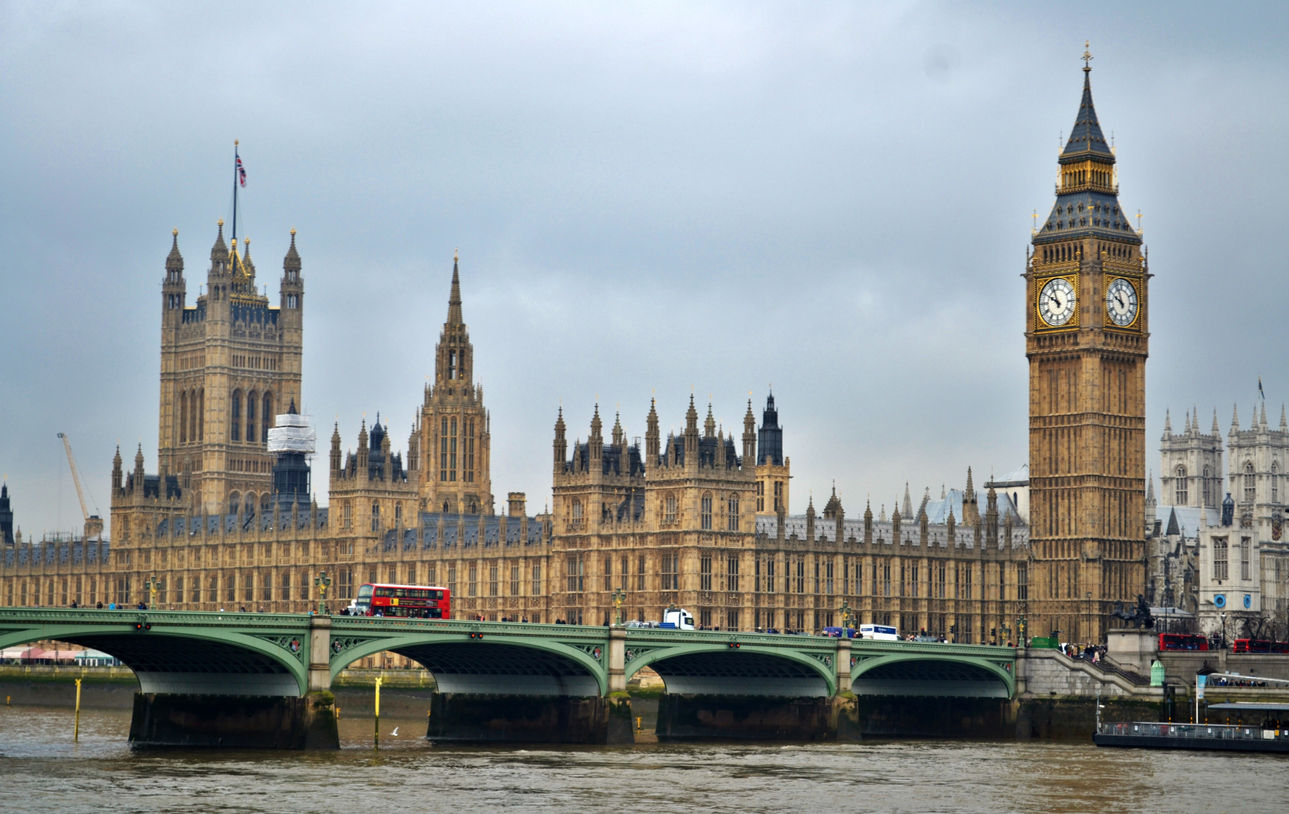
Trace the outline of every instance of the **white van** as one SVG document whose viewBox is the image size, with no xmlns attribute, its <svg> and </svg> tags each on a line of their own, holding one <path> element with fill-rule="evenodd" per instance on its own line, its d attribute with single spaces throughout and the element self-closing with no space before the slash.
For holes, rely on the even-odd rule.
<svg viewBox="0 0 1289 814">
<path fill-rule="evenodd" d="M 859 638 L 864 639 L 898 641 L 899 639 L 897 628 L 892 626 L 865 624 L 860 626 L 859 631 Z"/>
<path fill-rule="evenodd" d="M 664 629 L 695 630 L 693 616 L 689 612 L 683 609 L 668 609 L 663 612 L 663 618 L 660 627 Z"/>
</svg>

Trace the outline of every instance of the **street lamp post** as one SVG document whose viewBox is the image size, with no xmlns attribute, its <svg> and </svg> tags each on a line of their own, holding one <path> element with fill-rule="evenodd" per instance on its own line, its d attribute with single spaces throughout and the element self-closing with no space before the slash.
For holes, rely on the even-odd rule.
<svg viewBox="0 0 1289 814">
<path fill-rule="evenodd" d="M 613 591 L 612 598 L 615 610 L 615 625 L 620 626 L 622 622 L 620 609 L 626 595 L 622 588 L 618 587 Z"/>
<path fill-rule="evenodd" d="M 333 581 L 329 578 L 324 569 L 315 579 L 315 586 L 318 590 L 319 601 L 318 612 L 319 615 L 326 615 L 325 595 L 327 589 Z"/>
<path fill-rule="evenodd" d="M 1223 650 L 1225 650 L 1227 641 L 1226 624 L 1227 616 L 1226 612 L 1221 612 L 1219 615 L 1221 623 L 1221 646 Z"/>
<path fill-rule="evenodd" d="M 148 591 L 149 599 L 148 607 L 151 609 L 155 607 L 155 599 L 158 588 L 157 576 L 153 575 L 145 583 L 145 587 Z"/>
<path fill-rule="evenodd" d="M 1017 620 L 1018 644 L 1020 646 L 1027 646 L 1026 642 L 1027 620 L 1026 616 L 1022 614 Z"/>
<path fill-rule="evenodd" d="M 843 602 L 839 610 L 842 620 L 843 636 L 848 635 L 851 626 L 851 622 L 854 618 L 853 613 L 847 602 Z"/>
</svg>

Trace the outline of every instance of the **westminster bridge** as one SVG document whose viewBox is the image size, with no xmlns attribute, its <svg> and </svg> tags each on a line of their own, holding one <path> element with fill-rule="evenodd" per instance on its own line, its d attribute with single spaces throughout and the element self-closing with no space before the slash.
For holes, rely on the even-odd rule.
<svg viewBox="0 0 1289 814">
<path fill-rule="evenodd" d="M 332 680 L 353 661 L 387 650 L 422 664 L 436 679 L 428 735 L 440 738 L 631 742 L 632 720 L 627 684 L 645 666 L 660 675 L 666 691 L 660 704 L 659 736 L 763 736 L 808 739 L 836 737 L 856 699 L 921 699 L 918 708 L 950 702 L 1005 702 L 1016 694 L 1016 649 L 992 646 L 862 640 L 757 633 L 321 615 L 122 610 L 0 608 L 0 649 L 41 640 L 66 641 L 110 654 L 132 669 L 140 682 L 130 738 L 138 743 L 331 747 L 337 744 L 330 691 Z"/>
</svg>

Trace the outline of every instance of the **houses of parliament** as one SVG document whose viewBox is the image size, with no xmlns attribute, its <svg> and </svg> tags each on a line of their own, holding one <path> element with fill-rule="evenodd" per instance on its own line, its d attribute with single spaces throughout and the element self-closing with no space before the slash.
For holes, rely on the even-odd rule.
<svg viewBox="0 0 1289 814">
<path fill-rule="evenodd" d="M 851 621 L 887 623 L 961 642 L 1000 643 L 1059 630 L 1062 640 L 1097 641 L 1109 625 L 1113 601 L 1133 602 L 1145 581 L 1144 366 L 1147 353 L 1148 273 L 1140 238 L 1118 204 L 1114 156 L 1098 124 L 1085 67 L 1082 101 L 1068 142 L 1060 155 L 1056 202 L 1034 236 L 1016 301 L 1024 304 L 1030 377 L 1028 512 L 1022 512 L 1017 495 L 963 472 L 963 488 L 903 500 L 875 516 L 871 504 L 847 510 L 835 490 L 821 508 L 791 513 L 789 444 L 772 394 L 758 414 L 749 400 L 740 433 L 716 427 L 710 404 L 653 405 L 644 417 L 644 446 L 628 441 L 630 420 L 590 405 L 585 441 L 569 442 L 570 418 L 554 409 L 550 511 L 530 515 L 524 493 L 510 492 L 499 507 L 490 476 L 490 420 L 467 327 L 459 258 L 453 262 L 445 321 L 410 436 L 401 452 L 381 419 L 359 427 L 351 450 L 337 424 L 312 471 L 302 455 L 270 452 L 270 435 L 284 423 L 299 425 L 305 304 L 304 264 L 293 229 L 283 261 L 276 306 L 258 292 L 249 240 L 226 242 L 221 221 L 209 257 L 203 294 L 190 303 L 177 232 L 164 265 L 161 298 L 160 423 L 155 473 L 147 473 L 141 444 L 128 467 L 118 450 L 111 475 L 111 541 L 93 537 L 24 541 L 14 533 L 6 495 L 0 597 L 4 605 L 147 604 L 164 609 L 299 612 L 316 607 L 322 586 L 333 610 L 346 604 L 364 581 L 448 586 L 458 616 L 588 624 L 657 617 L 672 604 L 690 609 L 703 627 L 813 631 Z M 660 412 L 683 413 L 683 431 L 662 436 Z M 327 506 L 312 498 L 321 461 L 326 460 Z"/>
</svg>

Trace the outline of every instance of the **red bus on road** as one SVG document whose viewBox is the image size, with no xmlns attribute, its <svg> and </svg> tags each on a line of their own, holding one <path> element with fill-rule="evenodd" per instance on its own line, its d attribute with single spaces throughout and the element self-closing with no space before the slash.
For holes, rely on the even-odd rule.
<svg viewBox="0 0 1289 814">
<path fill-rule="evenodd" d="M 1201 635 L 1166 633 L 1160 633 L 1158 639 L 1158 651 L 1193 651 L 1200 650 L 1205 651 L 1209 650 L 1209 644 L 1207 639 Z"/>
<path fill-rule="evenodd" d="M 360 586 L 357 597 L 353 602 L 352 611 L 355 615 L 435 619 L 450 619 L 450 590 L 441 587 L 367 583 Z"/>
<path fill-rule="evenodd" d="M 1289 643 L 1266 640 L 1246 639 L 1238 639 L 1233 642 L 1232 653 L 1289 653 Z"/>
</svg>

